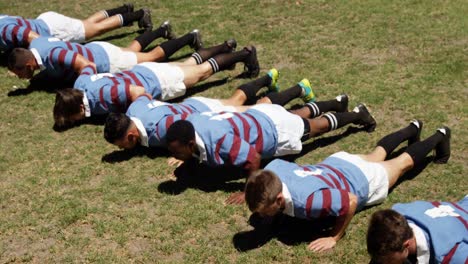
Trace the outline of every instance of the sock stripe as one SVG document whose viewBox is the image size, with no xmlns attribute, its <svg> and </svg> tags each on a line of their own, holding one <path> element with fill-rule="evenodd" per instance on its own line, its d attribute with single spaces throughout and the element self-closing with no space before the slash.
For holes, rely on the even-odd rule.
<svg viewBox="0 0 468 264">
<path fill-rule="evenodd" d="M 335 116 L 331 113 L 327 113 L 323 116 L 329 121 L 330 125 L 330 131 L 333 130 L 337 129 L 338 125 L 338 122 Z"/>
<path fill-rule="evenodd" d="M 315 103 L 307 103 L 307 107 L 308 105 L 311 111 L 312 111 L 313 115 L 312 117 L 316 117 L 320 115 L 320 111 L 318 107 Z"/>
<path fill-rule="evenodd" d="M 219 68 L 218 64 L 214 58 L 210 58 L 209 60 L 208 58 L 208 61 L 210 64 L 213 70 L 213 72 L 218 72 L 219 70 Z"/>
<path fill-rule="evenodd" d="M 109 15 L 107 11 L 106 10 L 102 10 L 103 15 L 104 13 L 105 18 L 109 18 Z"/>
<path fill-rule="evenodd" d="M 203 62 L 203 60 L 201 56 L 198 52 L 196 52 L 192 54 L 192 56 L 196 61 L 197 64 L 202 64 Z"/>
<path fill-rule="evenodd" d="M 117 17 L 119 18 L 121 26 L 124 26 L 124 20 L 122 15 L 120 14 L 118 14 Z"/>
</svg>

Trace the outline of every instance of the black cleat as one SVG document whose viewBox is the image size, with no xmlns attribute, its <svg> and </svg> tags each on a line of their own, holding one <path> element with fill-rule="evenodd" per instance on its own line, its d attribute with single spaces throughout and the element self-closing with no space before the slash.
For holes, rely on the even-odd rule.
<svg viewBox="0 0 468 264">
<path fill-rule="evenodd" d="M 412 144 L 420 141 L 420 137 L 423 126 L 423 122 L 419 120 L 415 119 L 411 121 L 410 124 L 415 126 L 416 127 L 418 131 L 417 131 L 416 135 L 408 139 L 408 146 Z"/>
<path fill-rule="evenodd" d="M 349 100 L 348 95 L 343 93 L 337 96 L 336 99 L 338 101 L 339 105 L 339 107 L 334 111 L 339 112 L 348 112 L 348 106 Z"/>
<path fill-rule="evenodd" d="M 362 125 L 365 130 L 369 133 L 374 131 L 377 125 L 375 120 L 369 112 L 367 108 L 364 104 L 361 103 L 353 109 L 353 112 L 359 113 L 361 114 L 361 118 L 358 122 L 357 120 L 357 124 Z"/>
<path fill-rule="evenodd" d="M 189 46 L 195 50 L 199 50 L 197 49 L 203 48 L 202 38 L 201 33 L 198 29 L 195 29 L 189 33 L 194 35 L 194 39 L 192 44 Z"/>
<path fill-rule="evenodd" d="M 163 37 L 168 40 L 171 40 L 176 38 L 176 35 L 173 33 L 172 28 L 172 24 L 171 26 L 170 21 L 166 20 L 168 21 L 164 21 L 159 27 L 165 29 L 165 32 Z"/>
<path fill-rule="evenodd" d="M 237 47 L 237 41 L 234 39 L 228 39 L 230 40 L 226 40 L 225 43 L 229 49 L 230 50 L 226 53 L 230 53 L 235 51 Z"/>
<path fill-rule="evenodd" d="M 260 71 L 260 68 L 258 60 L 256 53 L 256 48 L 253 46 L 246 46 L 248 47 L 244 47 L 244 50 L 248 51 L 249 53 L 244 62 L 245 76 L 249 78 L 253 78 L 258 76 Z"/>
<path fill-rule="evenodd" d="M 134 7 L 133 3 L 124 3 L 123 6 L 128 10 L 125 12 L 129 13 L 134 12 Z"/>
<path fill-rule="evenodd" d="M 143 10 L 144 13 L 142 17 L 138 22 L 138 24 L 139 28 L 143 28 L 146 31 L 151 31 L 153 27 L 152 22 L 151 16 L 151 12 L 149 9 L 145 8 Z"/>
<path fill-rule="evenodd" d="M 450 146 L 451 132 L 450 128 L 449 128 L 445 126 L 438 129 L 437 128 L 437 132 L 438 132 L 444 135 L 444 136 L 443 140 L 439 143 L 438 144 L 435 149 L 435 157 L 433 161 L 434 163 L 441 164 L 447 163 L 450 157 Z"/>
</svg>

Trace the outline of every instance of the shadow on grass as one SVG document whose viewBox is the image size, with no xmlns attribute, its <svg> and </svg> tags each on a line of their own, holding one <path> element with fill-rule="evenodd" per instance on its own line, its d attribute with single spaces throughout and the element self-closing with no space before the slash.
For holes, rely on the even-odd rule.
<svg viewBox="0 0 468 264">
<path fill-rule="evenodd" d="M 76 122 L 71 125 L 59 126 L 58 126 L 54 124 L 53 129 L 54 131 L 59 132 L 64 132 L 70 129 L 71 129 L 82 126 L 82 125 L 86 125 L 103 126 L 107 117 L 107 115 L 95 115 Z"/>
<path fill-rule="evenodd" d="M 86 44 L 90 43 L 91 42 L 100 41 L 109 42 L 113 40 L 118 39 L 124 38 L 135 33 L 143 33 L 143 30 L 132 30 L 134 31 L 122 33 L 117 35 L 111 35 L 106 37 L 95 39 L 97 38 L 95 38 L 91 40 L 86 42 Z"/>
<path fill-rule="evenodd" d="M 111 163 L 116 163 L 120 162 L 127 161 L 135 157 L 139 157 L 144 156 L 148 157 L 152 159 L 159 157 L 169 157 L 170 153 L 166 149 L 160 148 L 153 148 L 138 146 L 130 150 L 117 150 L 110 153 L 104 155 L 101 160 L 102 162 Z"/>
<path fill-rule="evenodd" d="M 242 169 L 230 166 L 231 167 L 210 167 L 204 164 L 200 164 L 195 160 L 185 162 L 174 171 L 174 175 L 176 176 L 176 180 L 169 180 L 161 183 L 158 187 L 159 192 L 173 195 L 177 195 L 189 188 L 199 189 L 205 192 L 212 192 L 220 190 L 228 192 L 234 192 L 243 190 L 244 186 L 244 182 L 230 182 L 242 178 Z"/>
<path fill-rule="evenodd" d="M 327 218 L 319 221 L 315 220 L 308 220 L 291 217 L 280 213 L 273 217 L 266 217 L 264 218 L 255 213 L 249 217 L 249 223 L 254 229 L 252 230 L 239 232 L 233 236 L 233 245 L 238 251 L 243 252 L 258 248 L 269 242 L 271 239 L 275 238 L 287 245 L 297 245 L 303 243 L 309 243 L 314 240 L 328 235 L 335 222 L 335 218 Z"/>
<path fill-rule="evenodd" d="M 41 92 L 54 93 L 58 90 L 63 89 L 69 87 L 73 87 L 73 81 L 68 81 L 57 79 L 51 79 L 47 77 L 45 73 L 39 73 L 34 76 L 30 81 L 29 85 L 27 87 L 19 88 L 15 90 L 8 92 L 8 96 L 22 96 L 27 95 L 33 92 Z"/>
<path fill-rule="evenodd" d="M 427 156 L 422 163 L 408 171 L 401 177 L 400 177 L 392 188 L 391 187 L 388 193 L 390 193 L 389 194 L 403 182 L 408 180 L 412 180 L 420 174 L 428 165 L 428 164 L 432 162 L 434 157 L 432 156 Z M 401 153 L 405 152 L 401 149 Z"/>
<path fill-rule="evenodd" d="M 187 89 L 186 93 L 182 96 L 171 100 L 168 100 L 169 103 L 179 103 L 183 101 L 183 100 L 193 96 L 198 93 L 200 93 L 204 91 L 213 87 L 220 86 L 226 84 L 228 80 L 228 78 L 224 78 L 222 79 L 216 80 L 198 85 L 195 86 L 191 88 Z"/>
</svg>

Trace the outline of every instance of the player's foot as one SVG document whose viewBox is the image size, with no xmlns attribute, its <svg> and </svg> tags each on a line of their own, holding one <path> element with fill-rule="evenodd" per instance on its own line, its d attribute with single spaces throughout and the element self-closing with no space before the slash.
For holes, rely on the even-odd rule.
<svg viewBox="0 0 468 264">
<path fill-rule="evenodd" d="M 245 76 L 249 78 L 257 77 L 259 75 L 260 69 L 259 63 L 258 60 L 256 53 L 256 48 L 253 46 L 246 46 L 248 47 L 244 47 L 244 50 L 248 51 L 249 53 L 244 62 L 245 70 Z"/>
<path fill-rule="evenodd" d="M 128 10 L 126 11 L 127 13 L 134 12 L 134 7 L 133 3 L 124 3 L 123 6 Z"/>
<path fill-rule="evenodd" d="M 419 120 L 415 119 L 411 121 L 410 124 L 415 126 L 417 128 L 417 132 L 414 136 L 409 138 L 408 141 L 408 146 L 412 144 L 420 141 L 420 137 L 423 126 L 423 122 Z"/>
<path fill-rule="evenodd" d="M 451 132 L 450 128 L 444 126 L 442 127 L 437 129 L 437 132 L 442 133 L 444 136 L 443 140 L 439 143 L 438 144 L 435 149 L 435 154 L 434 163 L 440 164 L 447 163 L 450 157 L 450 146 Z"/>
<path fill-rule="evenodd" d="M 353 112 L 358 113 L 360 113 L 361 117 L 361 119 L 356 123 L 362 125 L 364 129 L 368 132 L 372 132 L 375 130 L 376 126 L 377 125 L 375 120 L 370 113 L 365 105 L 361 103 L 353 109 Z"/>
<path fill-rule="evenodd" d="M 348 107 L 349 99 L 347 95 L 348 94 L 341 94 L 336 97 L 337 102 L 339 103 L 339 107 L 336 110 L 336 112 L 348 112 Z"/>
<path fill-rule="evenodd" d="M 160 25 L 160 28 L 163 28 L 165 30 L 164 35 L 163 37 L 168 40 L 171 40 L 176 38 L 176 36 L 172 30 L 172 25 L 171 25 L 169 20 L 165 21 Z"/>
<path fill-rule="evenodd" d="M 190 33 L 194 35 L 194 39 L 192 44 L 189 46 L 195 50 L 197 50 L 203 47 L 202 39 L 201 34 L 201 33 L 198 29 L 194 29 L 194 30 L 190 32 Z"/>
<path fill-rule="evenodd" d="M 146 31 L 151 31 L 153 27 L 152 22 L 151 16 L 151 12 L 149 9 L 145 8 L 143 10 L 144 13 L 142 17 L 138 22 L 138 24 L 139 28 L 143 28 Z"/>
<path fill-rule="evenodd" d="M 225 43 L 228 48 L 228 53 L 234 52 L 236 50 L 237 46 L 237 41 L 234 39 L 228 39 L 230 40 L 226 40 Z"/>
<path fill-rule="evenodd" d="M 269 85 L 268 86 L 270 92 L 279 92 L 280 88 L 278 82 L 279 76 L 279 72 L 277 69 L 273 68 L 267 72 L 267 74 L 271 80 Z"/>
<path fill-rule="evenodd" d="M 302 88 L 302 92 L 301 99 L 306 103 L 310 103 L 315 102 L 316 98 L 311 86 L 310 82 L 308 79 L 304 78 L 297 84 Z"/>
</svg>

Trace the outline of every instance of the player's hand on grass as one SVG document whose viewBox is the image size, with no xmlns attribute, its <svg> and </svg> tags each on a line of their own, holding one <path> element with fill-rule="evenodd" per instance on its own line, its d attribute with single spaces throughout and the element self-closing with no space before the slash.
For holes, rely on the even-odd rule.
<svg viewBox="0 0 468 264">
<path fill-rule="evenodd" d="M 320 238 L 313 241 L 308 245 L 308 249 L 313 251 L 316 252 L 322 252 L 327 251 L 331 249 L 336 245 L 336 241 L 335 238 L 331 237 L 323 237 L 325 238 Z"/>
<path fill-rule="evenodd" d="M 228 204 L 235 204 L 239 205 L 244 203 L 245 201 L 245 193 L 243 192 L 237 192 L 232 194 L 226 199 L 225 203 Z"/>
<path fill-rule="evenodd" d="M 178 167 L 184 163 L 184 161 L 180 160 L 177 159 L 173 157 L 169 157 L 167 161 L 168 165 L 173 166 L 174 166 Z"/>
</svg>

